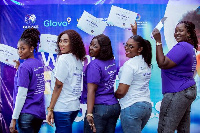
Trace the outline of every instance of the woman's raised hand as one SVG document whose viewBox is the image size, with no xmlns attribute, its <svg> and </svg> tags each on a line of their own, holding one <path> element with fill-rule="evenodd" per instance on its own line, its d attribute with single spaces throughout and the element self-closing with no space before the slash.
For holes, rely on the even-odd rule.
<svg viewBox="0 0 200 133">
<path fill-rule="evenodd" d="M 133 35 L 137 35 L 137 25 L 136 20 L 134 25 L 131 24 L 131 28 Z"/>
<path fill-rule="evenodd" d="M 160 32 L 156 27 L 152 32 L 152 34 L 154 38 L 156 41 L 157 42 L 161 42 L 161 36 Z"/>
</svg>

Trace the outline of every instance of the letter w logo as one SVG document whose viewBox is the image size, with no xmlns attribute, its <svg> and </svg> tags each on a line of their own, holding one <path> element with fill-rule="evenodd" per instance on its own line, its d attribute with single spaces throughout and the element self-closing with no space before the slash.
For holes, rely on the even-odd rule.
<svg viewBox="0 0 200 133">
<path fill-rule="evenodd" d="M 44 53 L 45 52 L 41 52 L 42 58 L 44 62 L 45 66 L 49 66 L 50 59 L 52 60 L 54 67 L 56 62 L 53 55 L 54 54 L 49 53 L 49 55 L 47 61 Z"/>
</svg>

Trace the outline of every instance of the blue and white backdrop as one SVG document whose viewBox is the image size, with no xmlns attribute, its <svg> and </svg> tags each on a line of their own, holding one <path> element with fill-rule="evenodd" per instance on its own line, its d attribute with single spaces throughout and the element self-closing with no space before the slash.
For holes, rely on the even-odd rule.
<svg viewBox="0 0 200 133">
<path fill-rule="evenodd" d="M 200 0 L 145 0 L 141 1 L 137 0 L 89 0 L 85 1 L 77 0 L 50 0 L 46 1 L 36 0 L 0 0 L 0 44 L 3 44 L 17 48 L 17 43 L 24 29 L 31 27 L 37 28 L 42 34 L 46 34 L 57 35 L 63 31 L 69 29 L 73 29 L 80 33 L 83 39 L 87 53 L 88 62 L 85 62 L 85 67 L 91 60 L 88 54 L 88 47 L 93 36 L 90 35 L 77 28 L 77 24 L 84 10 L 98 18 L 102 18 L 103 22 L 107 20 L 112 5 L 114 5 L 138 13 L 137 16 L 138 30 L 138 34 L 149 40 L 151 42 L 153 50 L 152 75 L 150 82 L 151 99 L 152 101 L 153 109 L 151 117 L 143 131 L 143 133 L 156 133 L 157 131 L 158 118 L 160 105 L 162 99 L 160 70 L 157 65 L 155 57 L 155 42 L 151 38 L 151 31 L 163 17 L 168 17 L 164 24 L 164 28 L 161 30 L 164 53 L 167 53 L 173 46 L 176 43 L 173 38 L 174 27 L 181 18 L 190 11 L 196 11 L 200 14 Z M 12 96 L 14 77 L 16 69 L 13 67 L 0 62 L 0 132 L 5 133 L 9 133 L 9 125 L 13 109 L 12 104 Z M 114 55 L 119 69 L 127 59 L 122 45 L 131 35 L 131 31 L 113 26 L 108 24 L 104 32 L 104 34 L 110 37 L 114 51 Z M 50 76 L 56 60 L 56 55 L 51 54 L 44 52 L 39 52 L 35 55 L 45 64 L 45 94 L 46 106 L 48 106 L 50 99 L 50 84 L 51 80 Z M 200 101 L 199 96 L 200 94 L 199 77 L 198 74 L 195 78 L 198 88 L 198 96 L 192 105 L 191 114 L 191 133 L 199 133 L 200 119 L 200 107 L 199 109 Z M 83 132 L 83 122 L 86 109 L 86 105 L 82 103 L 81 109 L 73 125 L 73 133 L 79 133 Z M 50 127 L 44 122 L 40 131 L 40 133 L 51 133 L 55 132 L 55 127 Z M 200 18 L 190 17 L 198 20 L 197 30 L 198 38 L 200 38 Z M 122 133 L 121 125 L 119 118 L 116 128 L 116 133 Z M 116 78 L 115 89 L 118 85 L 118 78 Z"/>
</svg>

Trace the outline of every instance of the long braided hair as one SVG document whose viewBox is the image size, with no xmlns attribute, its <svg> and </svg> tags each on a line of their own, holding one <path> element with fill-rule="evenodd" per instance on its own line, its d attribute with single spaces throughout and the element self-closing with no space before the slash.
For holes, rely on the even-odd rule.
<svg viewBox="0 0 200 133">
<path fill-rule="evenodd" d="M 186 29 L 187 29 L 187 31 L 190 35 L 188 38 L 187 42 L 193 45 L 196 50 L 198 49 L 198 40 L 196 35 L 195 26 L 192 22 L 188 21 L 181 21 L 176 25 L 184 23 L 182 24 L 184 24 Z"/>
</svg>

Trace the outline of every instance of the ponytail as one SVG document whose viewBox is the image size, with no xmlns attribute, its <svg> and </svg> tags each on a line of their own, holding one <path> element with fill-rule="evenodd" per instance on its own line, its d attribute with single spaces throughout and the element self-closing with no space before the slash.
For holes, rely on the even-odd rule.
<svg viewBox="0 0 200 133">
<path fill-rule="evenodd" d="M 152 54 L 152 50 L 151 43 L 147 40 L 143 39 L 141 36 L 137 35 L 130 37 L 132 39 L 137 42 L 139 47 L 143 47 L 143 49 L 141 53 L 142 56 L 149 67 L 151 67 Z"/>
<path fill-rule="evenodd" d="M 152 54 L 152 50 L 151 43 L 147 40 L 144 39 L 145 44 L 143 45 L 143 49 L 141 53 L 145 61 L 149 67 L 151 66 Z"/>
</svg>

